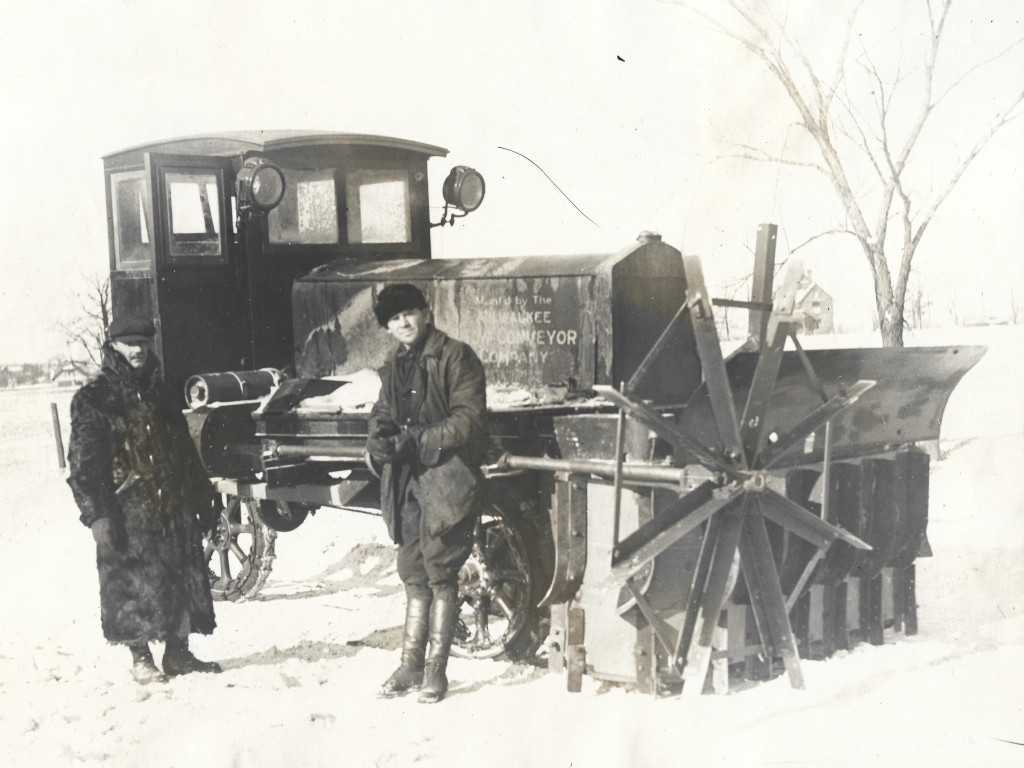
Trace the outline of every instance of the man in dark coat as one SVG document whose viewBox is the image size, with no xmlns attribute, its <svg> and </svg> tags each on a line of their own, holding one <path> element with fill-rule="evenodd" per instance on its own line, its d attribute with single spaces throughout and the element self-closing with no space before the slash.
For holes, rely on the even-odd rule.
<svg viewBox="0 0 1024 768">
<path fill-rule="evenodd" d="M 189 651 L 188 638 L 192 631 L 210 635 L 215 625 L 208 571 L 203 554 L 202 529 L 212 522 L 212 489 L 173 394 L 162 380 L 159 362 L 151 349 L 154 327 L 151 321 L 119 317 L 109 326 L 101 373 L 78 391 L 72 400 L 68 482 L 80 511 L 80 521 L 91 529 L 97 547 L 102 629 L 108 642 L 128 645 L 133 657 L 132 675 L 139 683 L 164 682 L 170 676 L 196 672 L 220 672 L 218 664 L 200 661 Z M 148 642 L 164 641 L 163 672 L 155 666 Z"/>
<path fill-rule="evenodd" d="M 414 285 L 394 284 L 382 289 L 374 310 L 379 323 L 400 343 L 381 369 L 381 394 L 371 413 L 367 449 L 372 458 L 381 464 L 381 508 L 390 535 L 398 545 L 397 568 L 406 590 L 407 604 L 400 666 L 383 685 L 381 695 L 390 696 L 420 688 L 420 702 L 430 703 L 442 700 L 448 688 L 446 667 L 459 608 L 458 573 L 471 551 L 474 526 L 483 479 L 480 469 L 488 442 L 483 422 L 486 405 L 484 369 L 473 349 L 435 328 L 424 296 Z"/>
</svg>

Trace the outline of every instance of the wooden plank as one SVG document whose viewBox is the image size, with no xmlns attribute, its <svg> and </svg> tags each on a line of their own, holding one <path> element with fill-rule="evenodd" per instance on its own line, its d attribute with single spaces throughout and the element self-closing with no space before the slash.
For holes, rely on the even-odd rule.
<svg viewBox="0 0 1024 768">
<path fill-rule="evenodd" d="M 728 624 L 728 618 L 727 611 L 722 610 L 712 637 L 713 658 L 711 660 L 711 667 L 712 689 L 715 694 L 722 695 L 729 693 Z"/>
<path fill-rule="evenodd" d="M 787 453 L 803 443 L 805 438 L 824 426 L 824 424 L 855 403 L 860 396 L 874 386 L 876 382 L 869 380 L 860 380 L 848 388 L 845 394 L 836 395 L 795 424 L 790 430 L 770 441 L 766 448 L 759 454 L 756 468 L 769 469 L 780 463 Z"/>
<path fill-rule="evenodd" d="M 676 667 L 681 670 L 685 662 L 696 628 L 700 605 L 714 553 L 721 522 L 720 516 L 712 516 L 708 521 L 702 540 L 688 595 L 683 627 L 679 635 L 673 657 L 673 661 Z"/>
<path fill-rule="evenodd" d="M 807 590 L 795 602 L 790 614 L 792 630 L 796 639 L 798 649 L 802 650 L 802 658 L 811 658 L 810 623 L 810 616 L 811 594 Z"/>
<path fill-rule="evenodd" d="M 720 441 L 720 446 L 726 456 L 732 457 L 736 464 L 745 467 L 738 422 L 731 387 L 726 369 L 708 292 L 705 283 L 701 264 L 698 257 L 691 255 L 683 255 L 684 270 L 687 283 L 687 298 L 697 351 L 700 360 L 710 402 Z"/>
<path fill-rule="evenodd" d="M 903 604 L 903 615 L 904 631 L 907 636 L 916 635 L 918 631 L 918 623 L 916 593 L 916 567 L 913 563 L 900 569 L 901 592 Z"/>
<path fill-rule="evenodd" d="M 648 562 L 692 531 L 714 514 L 729 504 L 737 496 L 736 492 L 726 492 L 716 493 L 717 487 L 712 481 L 707 481 L 670 504 L 650 521 L 644 524 L 613 548 L 611 572 L 624 581 Z"/>
<path fill-rule="evenodd" d="M 849 632 L 847 618 L 847 583 L 844 581 L 834 585 L 824 585 L 823 590 L 823 653 L 826 659 L 839 650 L 847 650 L 849 646 Z"/>
<path fill-rule="evenodd" d="M 796 323 L 780 323 L 774 329 L 774 337 L 763 347 L 763 351 L 755 369 L 741 421 L 741 436 L 744 450 L 748 465 L 753 465 L 754 461 L 763 447 L 768 424 L 767 409 L 777 381 L 787 336 Z"/>
<path fill-rule="evenodd" d="M 771 645 L 782 658 L 792 687 L 799 689 L 805 688 L 797 646 L 788 617 L 775 563 L 763 516 L 758 511 L 747 515 L 739 545 L 742 565 L 752 604 L 760 604 L 760 611 L 771 639 Z M 763 638 L 765 629 L 760 626 Z"/>
<path fill-rule="evenodd" d="M 548 642 L 548 673 L 561 673 L 565 666 L 565 650 L 567 646 L 568 609 L 568 603 L 559 603 L 550 606 L 550 628 Z"/>
<path fill-rule="evenodd" d="M 860 578 L 861 595 L 860 595 L 862 615 L 862 631 L 866 632 L 867 638 L 872 645 L 882 645 L 884 641 L 884 633 L 882 605 L 883 575 L 879 573 L 868 579 Z"/>
<path fill-rule="evenodd" d="M 686 657 L 686 664 L 683 670 L 683 695 L 689 697 L 698 696 L 702 693 L 711 660 L 714 634 L 725 599 L 735 583 L 735 573 L 734 564 L 744 520 L 743 515 L 719 515 L 720 522 L 708 575 L 694 629 L 693 639 Z"/>
<path fill-rule="evenodd" d="M 679 449 L 690 454 L 706 466 L 716 468 L 721 462 L 710 450 L 693 439 L 657 411 L 641 403 L 631 400 L 613 387 L 602 385 L 595 385 L 594 390 L 597 394 L 625 411 L 637 421 L 647 427 Z"/>
<path fill-rule="evenodd" d="M 755 251 L 755 262 L 751 287 L 751 302 L 757 304 L 772 304 L 774 272 L 778 225 L 769 223 L 763 223 L 758 227 Z M 749 315 L 749 332 L 755 348 L 761 348 L 764 343 L 770 318 L 771 306 L 767 308 L 751 311 Z"/>
<path fill-rule="evenodd" d="M 825 522 L 809 511 L 773 490 L 766 490 L 760 494 L 762 513 L 769 519 L 816 546 L 821 547 L 828 546 L 834 540 L 839 539 L 859 549 L 870 550 L 870 545 L 843 529 Z"/>
</svg>

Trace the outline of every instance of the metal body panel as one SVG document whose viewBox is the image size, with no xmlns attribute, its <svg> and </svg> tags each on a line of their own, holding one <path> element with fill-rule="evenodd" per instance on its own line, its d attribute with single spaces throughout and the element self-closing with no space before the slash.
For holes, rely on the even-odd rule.
<svg viewBox="0 0 1024 768">
<path fill-rule="evenodd" d="M 183 153 L 208 156 L 229 156 L 251 151 L 268 152 L 298 148 L 319 148 L 327 146 L 370 146 L 414 152 L 428 156 L 446 156 L 449 152 L 441 147 L 392 137 L 324 131 L 294 130 L 270 130 L 266 131 L 248 131 L 222 132 L 174 138 L 141 144 L 113 152 L 102 158 L 107 165 L 125 165 L 137 163 L 146 152 Z"/>
<path fill-rule="evenodd" d="M 219 370 L 243 370 L 253 365 L 251 336 L 245 291 L 239 278 L 243 267 L 231 227 L 230 204 L 235 172 L 229 159 L 153 153 L 146 157 L 154 205 L 153 234 L 156 247 L 155 271 L 156 347 L 163 364 L 165 379 L 178 391 L 184 391 L 184 382 L 192 373 Z M 218 255 L 197 257 L 174 255 L 171 244 L 171 197 L 169 175 L 176 173 L 209 173 L 217 180 L 219 199 L 211 202 L 210 212 L 216 221 Z"/>
<path fill-rule="evenodd" d="M 475 348 L 485 367 L 489 386 L 537 393 L 553 388 L 568 393 L 627 379 L 678 308 L 686 287 L 678 251 L 656 241 L 636 244 L 614 255 L 473 259 L 423 262 L 400 261 L 372 263 L 345 261 L 327 265 L 296 281 L 293 293 L 295 311 L 296 367 L 300 376 L 339 375 L 380 366 L 392 343 L 371 312 L 375 297 L 386 283 L 409 282 L 423 289 L 439 328 Z M 644 386 L 640 395 L 659 402 L 678 401 L 680 390 L 697 388 L 701 369 L 692 353 L 676 352 Z"/>
<path fill-rule="evenodd" d="M 874 380 L 876 384 L 832 420 L 833 457 L 838 460 L 876 455 L 910 443 L 938 438 L 945 404 L 960 379 L 984 355 L 985 347 L 955 347 L 812 350 L 805 353 L 829 395 L 839 394 L 842 386 L 851 386 L 859 380 Z M 821 405 L 821 398 L 806 373 L 796 352 L 785 352 L 780 367 L 777 382 L 766 409 L 766 433 L 782 435 Z M 683 432 L 706 444 L 718 436 L 705 387 L 700 388 L 683 412 L 680 425 Z M 741 406 L 747 399 L 759 357 L 756 353 L 742 352 L 727 360 L 728 374 L 735 400 Z M 824 455 L 824 429 L 815 432 L 813 438 L 774 462 L 775 469 L 820 463 Z"/>
<path fill-rule="evenodd" d="M 579 593 L 578 605 L 584 610 L 586 625 L 586 653 L 589 671 L 595 678 L 632 682 L 636 679 L 636 661 L 634 654 L 638 633 L 637 628 L 619 615 L 621 582 L 614 578 L 611 571 L 613 539 L 611 510 L 614 492 L 612 486 L 590 483 L 587 487 L 587 505 L 589 512 L 587 547 L 587 568 Z M 637 526 L 639 514 L 634 493 L 625 493 L 622 499 L 622 530 L 628 532 Z"/>
</svg>

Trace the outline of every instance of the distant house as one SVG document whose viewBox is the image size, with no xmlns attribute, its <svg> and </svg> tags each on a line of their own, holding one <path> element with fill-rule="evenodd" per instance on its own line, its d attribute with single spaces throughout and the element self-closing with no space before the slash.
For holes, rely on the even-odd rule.
<svg viewBox="0 0 1024 768">
<path fill-rule="evenodd" d="M 794 319 L 802 323 L 802 333 L 807 334 L 829 334 L 833 332 L 833 297 L 818 285 L 813 279 L 810 273 L 806 272 L 801 278 L 797 285 L 794 306 Z"/>
<path fill-rule="evenodd" d="M 65 363 L 51 373 L 51 383 L 61 386 L 80 386 L 85 383 L 86 377 L 76 366 L 70 363 Z"/>
</svg>

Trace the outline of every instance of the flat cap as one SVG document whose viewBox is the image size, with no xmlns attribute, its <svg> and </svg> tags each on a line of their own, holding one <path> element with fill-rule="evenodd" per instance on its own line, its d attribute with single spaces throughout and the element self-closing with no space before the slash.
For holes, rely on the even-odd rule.
<svg viewBox="0 0 1024 768">
<path fill-rule="evenodd" d="M 119 317 L 109 324 L 107 331 L 108 338 L 122 342 L 147 340 L 152 338 L 155 334 L 155 328 L 153 322 L 147 318 Z"/>
<path fill-rule="evenodd" d="M 411 309 L 426 309 L 428 305 L 424 296 L 420 289 L 411 284 L 405 283 L 387 285 L 378 296 L 373 310 L 381 327 L 386 327 L 391 317 L 400 312 Z"/>
</svg>

